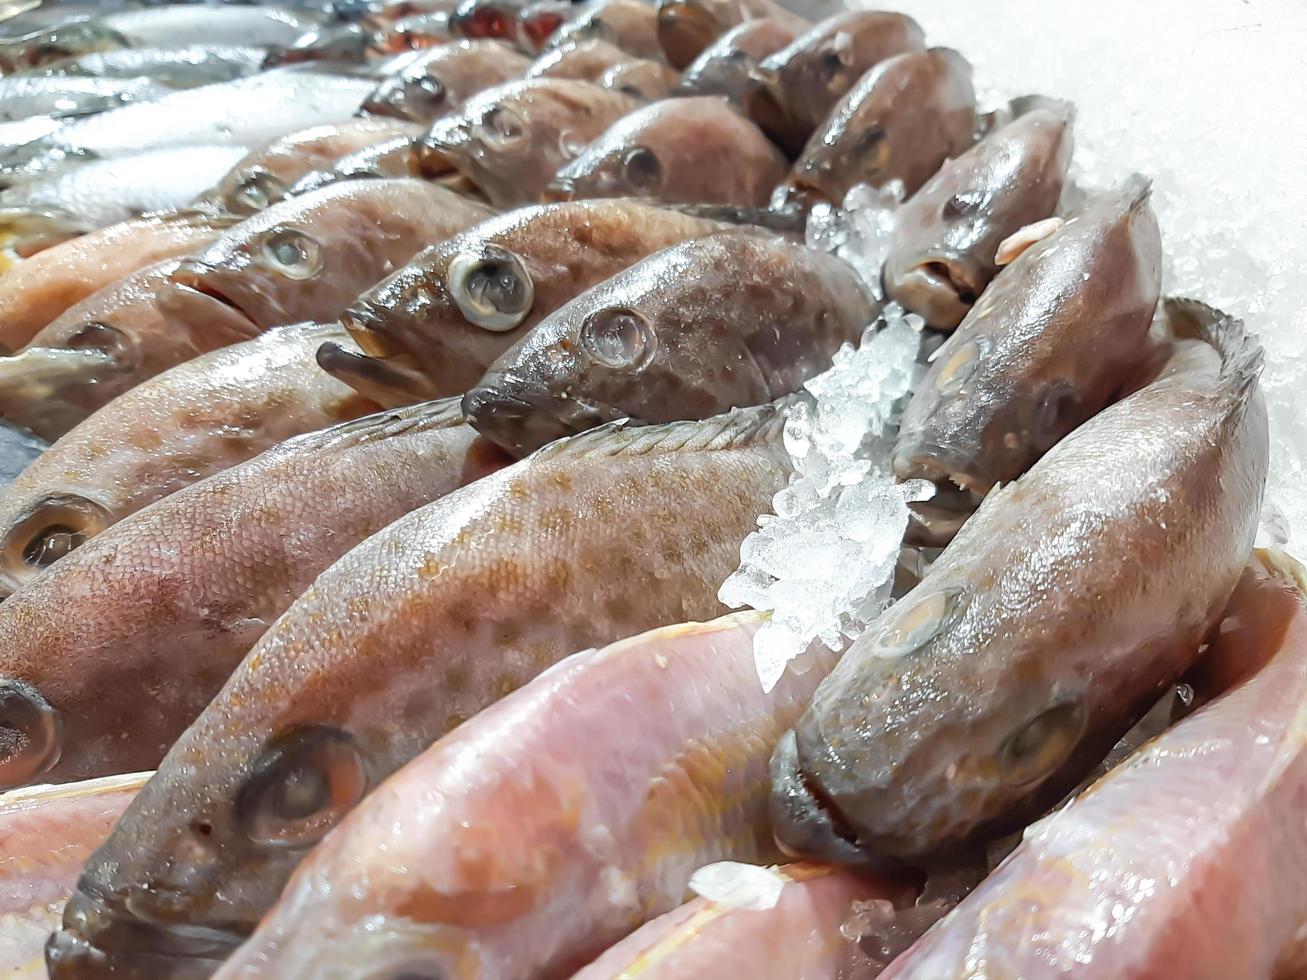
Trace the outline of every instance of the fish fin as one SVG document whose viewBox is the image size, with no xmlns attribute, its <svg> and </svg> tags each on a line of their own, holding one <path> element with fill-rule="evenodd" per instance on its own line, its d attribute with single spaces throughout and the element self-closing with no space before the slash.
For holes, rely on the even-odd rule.
<svg viewBox="0 0 1307 980">
<path fill-rule="evenodd" d="M 457 396 L 378 412 L 338 424 L 325 429 L 300 435 L 282 444 L 300 449 L 308 446 L 317 451 L 329 451 L 360 446 L 393 438 L 406 433 L 451 428 L 466 424 L 461 409 L 461 398 Z"/>
<path fill-rule="evenodd" d="M 806 226 L 807 214 L 800 208 L 775 209 L 724 204 L 690 203 L 660 204 L 659 207 L 689 216 L 747 228 L 755 227 L 788 234 L 802 235 Z"/>
<path fill-rule="evenodd" d="M 1153 187 L 1153 182 L 1151 178 L 1136 171 L 1128 177 L 1122 186 L 1122 193 L 1127 199 L 1127 211 L 1137 211 L 1148 203 L 1151 198 Z"/>
<path fill-rule="evenodd" d="M 1247 403 L 1260 377 L 1264 362 L 1264 351 L 1256 335 L 1246 331 L 1243 321 L 1196 300 L 1178 297 L 1166 297 L 1163 303 L 1172 330 L 1179 338 L 1195 338 L 1206 342 L 1216 350 L 1221 360 L 1220 383 L 1231 390 L 1240 402 Z"/>
<path fill-rule="evenodd" d="M 208 202 L 195 202 L 189 205 L 171 210 L 155 212 L 145 216 L 184 226 L 195 226 L 204 225 L 217 229 L 223 229 L 235 226 L 245 220 L 249 215 L 238 215 L 228 211 L 219 204 Z"/>
</svg>

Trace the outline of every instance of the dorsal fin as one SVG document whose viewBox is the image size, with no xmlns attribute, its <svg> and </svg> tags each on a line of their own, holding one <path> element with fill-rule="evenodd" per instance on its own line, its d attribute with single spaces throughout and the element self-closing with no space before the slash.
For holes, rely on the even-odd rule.
<svg viewBox="0 0 1307 980">
<path fill-rule="evenodd" d="M 1257 384 L 1264 362 L 1264 351 L 1256 336 L 1247 331 L 1242 321 L 1196 300 L 1178 297 L 1169 297 L 1163 300 L 1168 322 L 1176 337 L 1200 339 L 1217 350 L 1221 360 L 1220 383 L 1230 388 L 1240 401 L 1246 402 Z"/>
<path fill-rule="evenodd" d="M 365 416 L 324 429 L 299 436 L 282 444 L 299 450 L 309 446 L 315 451 L 327 451 L 363 445 L 398 436 L 410 432 L 453 427 L 464 424 L 460 397 L 452 397 L 384 411 Z"/>
</svg>

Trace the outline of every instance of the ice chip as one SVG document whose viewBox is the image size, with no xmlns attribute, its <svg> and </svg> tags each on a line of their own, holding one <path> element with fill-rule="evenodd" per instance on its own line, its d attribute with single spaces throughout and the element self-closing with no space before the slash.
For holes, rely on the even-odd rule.
<svg viewBox="0 0 1307 980">
<path fill-rule="evenodd" d="M 728 861 L 724 861 L 702 867 L 691 875 L 689 885 L 691 890 L 706 900 L 730 907 L 754 910 L 768 910 L 775 906 L 788 879 L 773 868 Z"/>
</svg>

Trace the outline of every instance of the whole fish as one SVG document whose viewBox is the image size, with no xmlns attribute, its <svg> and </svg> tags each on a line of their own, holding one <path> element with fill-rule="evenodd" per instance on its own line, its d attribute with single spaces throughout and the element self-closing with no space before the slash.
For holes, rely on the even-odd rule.
<svg viewBox="0 0 1307 980">
<path fill-rule="evenodd" d="M 370 360 L 342 356 L 324 360 L 324 365 L 343 380 L 387 403 L 462 393 L 474 385 L 497 358 L 548 315 L 587 290 L 659 250 L 722 229 L 721 224 L 636 201 L 599 200 L 517 208 L 491 218 L 415 256 L 411 262 L 361 296 L 341 319 Z"/>
<path fill-rule="evenodd" d="M 658 36 L 656 7 L 642 0 L 592 0 L 584 10 L 561 25 L 546 44 L 546 49 L 584 40 L 597 39 L 605 40 L 636 57 L 662 60 L 664 56 Z"/>
<path fill-rule="evenodd" d="M 493 213 L 486 207 L 443 188 L 413 179 L 348 181 L 282 201 L 249 218 L 179 265 L 158 301 L 164 312 L 201 329 L 222 307 L 232 307 L 260 328 L 311 320 L 334 320 L 355 297 L 425 246 L 447 238 Z"/>
<path fill-rule="evenodd" d="M 472 484 L 393 523 L 335 563 L 282 615 L 166 757 L 157 775 L 86 870 L 50 952 L 55 980 L 91 969 L 130 969 L 168 962 L 173 971 L 212 968 L 272 905 L 304 851 L 352 808 L 366 791 L 462 722 L 575 650 L 606 643 L 667 623 L 721 615 L 716 586 L 738 562 L 739 543 L 791 471 L 781 439 L 785 413 L 769 406 L 699 423 L 636 429 L 613 426 L 564 442 Z M 679 824 L 669 839 L 684 840 Z"/>
<path fill-rule="evenodd" d="M 536 0 L 517 13 L 514 36 L 517 44 L 524 51 L 538 55 L 557 30 L 581 9 L 569 0 Z"/>
<path fill-rule="evenodd" d="M 732 407 L 762 404 L 797 390 L 803 382 L 826 368 L 841 344 L 855 342 L 875 317 L 876 309 L 853 269 L 827 253 L 752 232 L 726 231 L 665 249 L 585 292 L 546 319 L 501 356 L 463 401 L 471 425 L 516 456 L 557 438 L 623 416 L 654 423 L 713 416 Z"/>
<path fill-rule="evenodd" d="M 467 41 L 463 40 L 432 48 L 402 71 L 384 79 L 363 104 L 363 110 L 375 114 L 428 123 L 461 109 L 468 98 L 488 88 L 523 76 L 531 64 L 528 58 L 502 42 L 490 40 Z"/>
<path fill-rule="evenodd" d="M 912 591 L 855 640 L 791 735 L 782 741 L 775 758 L 774 823 L 782 847 L 842 863 L 920 862 L 931 855 L 1021 826 L 1061 799 L 1191 664 L 1238 581 L 1257 531 L 1268 458 L 1267 420 L 1257 381 L 1263 352 L 1238 322 L 1191 301 L 1167 301 L 1169 316 L 1207 339 L 1219 354 L 1157 381 L 1107 409 L 1061 441 L 1018 481 L 991 495 Z"/>
<path fill-rule="evenodd" d="M 602 87 L 625 93 L 642 100 L 650 102 L 670 96 L 679 84 L 681 75 L 664 62 L 647 59 L 633 59 L 611 67 L 601 76 L 599 83 Z"/>
<path fill-rule="evenodd" d="M 558 170 L 580 154 L 591 141 L 640 104 L 630 96 L 585 82 L 558 78 L 536 78 L 495 87 L 469 99 L 461 113 L 438 120 L 420 145 L 420 166 L 426 178 L 447 181 L 479 194 L 498 207 L 538 202 Z"/>
<path fill-rule="evenodd" d="M 976 99 L 971 79 L 971 67 L 957 52 L 944 47 L 890 57 L 869 71 L 845 95 L 805 146 L 779 198 L 784 203 L 841 205 L 850 189 L 862 183 L 879 188 L 898 180 L 907 196 L 911 196 L 948 160 L 956 157 L 972 146 L 976 120 Z"/>
<path fill-rule="evenodd" d="M 70 786 L 36 788 L 0 795 L 0 973 L 13 980 L 45 978 L 42 950 L 52 928 L 58 928 L 60 912 L 87 858 L 101 843 L 149 774 L 137 773 L 110 777 Z"/>
<path fill-rule="evenodd" d="M 901 478 L 920 477 L 982 493 L 1022 475 L 1042 454 L 1112 401 L 1140 360 L 1159 297 L 1162 247 L 1157 221 L 1149 204 L 1151 182 L 1137 174 L 1117 190 L 1092 197 L 1067 223 L 1020 255 L 994 282 L 934 356 L 933 364 L 902 417 L 893 466 Z"/>
<path fill-rule="evenodd" d="M 132 102 L 152 99 L 171 90 L 148 78 L 115 80 L 58 76 L 0 77 L 0 121 L 16 121 L 32 116 L 74 116 L 89 115 Z"/>
<path fill-rule="evenodd" d="M 843 96 L 872 67 L 897 54 L 925 50 L 924 35 L 916 20 L 899 13 L 862 10 L 843 13 L 822 21 L 761 62 L 756 74 L 760 82 L 745 96 L 744 104 L 751 117 L 788 152 L 797 155 Z"/>
<path fill-rule="evenodd" d="M 686 67 L 682 75 L 681 92 L 692 95 L 723 95 L 738 103 L 752 86 L 756 70 L 764 59 L 792 42 L 802 26 L 791 20 L 773 17 L 763 17 L 745 21 L 723 34 Z"/>
<path fill-rule="evenodd" d="M 457 980 L 568 976 L 639 923 L 679 906 L 695 869 L 718 860 L 767 861 L 777 857 L 767 823 L 768 755 L 780 734 L 801 712 L 835 655 L 820 649 L 804 674 L 789 673 L 770 695 L 758 683 L 751 640 L 762 617 L 751 613 L 657 630 L 571 657 L 445 737 L 381 785 L 299 869 L 280 902 L 219 976 L 265 975 L 348 977 L 368 964 Z M 645 725 L 628 724 L 629 713 L 657 706 Z"/>
<path fill-rule="evenodd" d="M 766 18 L 789 24 L 796 33 L 807 30 L 811 25 L 803 18 L 772 0 L 658 0 L 658 36 L 665 55 L 673 67 L 683 70 L 693 63 L 703 52 L 729 30 L 743 22 Z"/>
<path fill-rule="evenodd" d="M 355 545 L 407 513 L 509 462 L 465 424 L 454 399 L 372 416 L 294 438 L 248 461 L 184 488 L 121 521 L 9 597 L 0 609 L 0 716 L 17 727 L 26 718 L 57 718 L 53 744 L 34 737 L 0 769 L 0 786 L 13 785 L 5 766 L 48 781 L 61 781 L 155 765 L 275 619 L 331 564 Z M 134 698 L 105 698 L 104 692 L 126 682 L 138 687 Z M 75 618 L 58 613 L 75 606 Z"/>
<path fill-rule="evenodd" d="M 559 200 L 598 197 L 631 197 L 650 198 L 671 203 L 717 203 L 756 207 L 766 206 L 776 185 L 784 179 L 788 162 L 765 135 L 721 96 L 667 98 L 636 110 L 623 117 L 560 171 L 547 192 Z"/>
<path fill-rule="evenodd" d="M 117 50 L 72 56 L 51 61 L 32 71 L 42 74 L 112 79 L 129 79 L 146 78 L 175 89 L 183 89 L 245 77 L 260 70 L 267 53 L 264 47 L 198 44 L 181 47 L 155 47 Z"/>
<path fill-rule="evenodd" d="M 299 326 L 270 331 L 254 339 L 185 362 L 124 393 L 66 434 L 22 473 L 0 498 L 0 595 L 7 595 L 74 549 L 128 515 L 181 488 L 249 459 L 286 438 L 375 411 L 376 406 L 318 369 L 313 356 L 322 342 L 349 342 L 339 325 Z"/>
<path fill-rule="evenodd" d="M 419 160 L 420 136 L 399 135 L 384 140 L 341 157 L 323 169 L 308 173 L 292 186 L 288 196 L 301 196 L 339 182 L 363 178 L 379 178 L 388 179 L 420 176 Z"/>
<path fill-rule="evenodd" d="M 467 39 L 494 39 L 514 42 L 517 32 L 517 17 L 531 0 L 464 0 L 449 17 L 449 29 L 452 36 Z"/>
<path fill-rule="evenodd" d="M 1018 230 L 1052 215 L 1059 201 L 1072 153 L 1072 106 L 1044 100 L 945 165 L 899 209 L 883 272 L 883 284 L 888 297 L 924 317 L 931 327 L 947 330 L 955 329 L 999 270 L 996 260 L 999 245 Z"/>
<path fill-rule="evenodd" d="M 1307 915 L 1307 844 L 1300 804 L 1307 776 L 1307 748 L 1302 741 L 1307 700 L 1307 617 L 1302 592 L 1307 583 L 1300 566 L 1265 577 L 1256 607 L 1263 647 L 1229 650 L 1225 656 L 1271 661 L 1252 678 L 1167 731 L 1069 805 L 1028 829 L 1020 846 L 966 901 L 887 970 L 883 977 L 1074 975 L 1087 978 L 1183 977 L 1204 980 L 1231 977 L 1286 977 L 1303 975 L 1302 923 Z M 1253 611 L 1231 607 L 1237 617 Z"/>
<path fill-rule="evenodd" d="M 189 253 L 215 240 L 231 223 L 229 219 L 197 211 L 131 220 L 52 247 L 21 263 L 0 277 L 0 347 L 12 352 L 26 345 L 39 331 L 71 307 L 135 271 L 163 259 Z"/>
<path fill-rule="evenodd" d="M 608 41 L 596 37 L 555 47 L 544 53 L 531 64 L 525 73 L 524 78 L 564 78 L 598 83 L 608 70 L 635 60 L 634 56 Z"/>
</svg>

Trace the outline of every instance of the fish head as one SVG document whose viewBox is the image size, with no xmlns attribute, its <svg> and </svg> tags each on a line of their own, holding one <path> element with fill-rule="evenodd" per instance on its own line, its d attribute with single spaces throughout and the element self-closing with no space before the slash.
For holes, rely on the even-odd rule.
<svg viewBox="0 0 1307 980">
<path fill-rule="evenodd" d="M 740 22 L 741 16 L 733 4 L 719 0 L 659 0 L 657 12 L 657 35 L 666 57 L 674 68 L 682 70 L 692 63 L 727 30 Z"/>
<path fill-rule="evenodd" d="M 330 25 L 312 29 L 299 36 L 286 48 L 270 52 L 264 64 L 265 68 L 325 61 L 352 64 L 364 63 L 373 44 L 373 34 L 360 23 Z"/>
<path fill-rule="evenodd" d="M 19 499 L 11 489 L 3 520 L 4 531 L 0 543 L 0 597 L 5 597 L 39 576 L 54 563 L 116 522 L 118 518 L 109 507 L 88 494 L 54 487 L 44 487 Z"/>
<path fill-rule="evenodd" d="M 449 31 L 452 36 L 468 39 L 498 39 L 512 41 L 517 31 L 517 17 L 523 6 L 522 0 L 464 0 L 449 18 Z"/>
<path fill-rule="evenodd" d="M 599 80 L 602 87 L 627 94 L 639 100 L 649 102 L 669 97 L 679 82 L 679 75 L 667 65 L 649 59 L 636 59 L 609 68 Z"/>
<path fill-rule="evenodd" d="M 132 47 L 131 43 L 122 34 L 103 24 L 89 20 L 71 22 L 0 41 L 0 70 L 7 74 L 21 70 L 39 68 L 56 61 L 88 54 Z"/>
<path fill-rule="evenodd" d="M 383 80 L 362 105 L 363 111 L 376 115 L 418 121 L 433 120 L 444 113 L 448 104 L 448 91 L 436 72 L 423 71 L 419 73 L 401 73 Z"/>
<path fill-rule="evenodd" d="M 558 201 L 604 198 L 659 198 L 667 179 L 667 147 L 650 121 L 656 120 L 663 102 L 632 113 L 616 124 L 559 172 L 544 194 L 548 199 Z"/>
<path fill-rule="evenodd" d="M 574 5 L 568 0 L 542 0 L 528 6 L 522 10 L 517 19 L 516 41 L 526 51 L 538 54 L 575 11 Z"/>
<path fill-rule="evenodd" d="M 736 101 L 740 100 L 752 84 L 753 74 L 762 60 L 793 41 L 795 34 L 792 26 L 774 18 L 757 18 L 736 26 L 720 37 L 699 55 L 682 73 L 681 92 L 685 94 L 724 95 Z"/>
<path fill-rule="evenodd" d="M 216 190 L 215 195 L 223 207 L 233 214 L 247 216 L 254 214 L 278 202 L 287 196 L 290 189 L 279 176 L 260 163 L 253 163 L 236 169 L 225 178 Z"/>
</svg>

